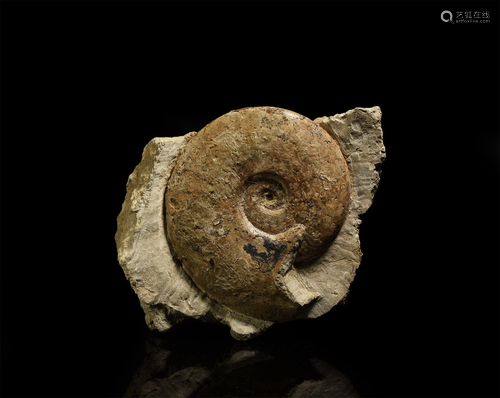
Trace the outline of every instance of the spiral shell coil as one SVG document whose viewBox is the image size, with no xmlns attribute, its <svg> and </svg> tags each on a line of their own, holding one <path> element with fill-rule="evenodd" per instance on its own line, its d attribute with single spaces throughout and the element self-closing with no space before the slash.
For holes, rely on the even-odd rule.
<svg viewBox="0 0 500 398">
<path fill-rule="evenodd" d="M 168 240 L 179 263 L 196 285 L 214 301 L 234 311 L 253 317 L 269 321 L 281 321 L 292 317 L 302 306 L 281 282 L 281 278 L 293 267 L 307 267 L 328 248 L 341 228 L 349 208 L 350 194 L 350 179 L 347 163 L 336 141 L 321 127 L 309 119 L 292 111 L 273 107 L 251 107 L 230 112 L 213 121 L 191 138 L 178 157 L 169 179 L 165 195 L 165 214 Z"/>
</svg>

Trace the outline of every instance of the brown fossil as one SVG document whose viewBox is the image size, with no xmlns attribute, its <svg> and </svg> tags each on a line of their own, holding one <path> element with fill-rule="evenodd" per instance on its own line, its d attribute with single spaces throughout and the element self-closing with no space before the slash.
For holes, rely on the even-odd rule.
<svg viewBox="0 0 500 398">
<path fill-rule="evenodd" d="M 139 299 L 148 327 L 164 332 L 187 317 L 220 322 L 229 325 L 233 338 L 248 339 L 257 336 L 278 321 L 319 317 L 344 301 L 361 261 L 359 233 L 360 217 L 371 205 L 380 180 L 380 167 L 385 158 L 380 107 L 356 108 L 341 114 L 319 117 L 312 121 L 294 112 L 272 107 L 238 109 L 220 117 L 200 131 L 176 137 L 155 137 L 145 146 L 141 160 L 128 179 L 126 196 L 117 223 L 116 241 L 119 263 Z"/>
<path fill-rule="evenodd" d="M 267 321 L 281 321 L 293 318 L 303 305 L 281 280 L 292 267 L 305 268 L 328 248 L 341 228 L 349 209 L 351 184 L 347 163 L 336 141 L 320 125 L 297 113 L 274 107 L 251 107 L 230 112 L 213 121 L 192 137 L 182 149 L 171 172 L 165 195 L 165 210 L 167 237 L 175 255 L 195 284 L 213 300 L 236 312 Z M 312 294 L 308 301 L 315 300 Z"/>
</svg>

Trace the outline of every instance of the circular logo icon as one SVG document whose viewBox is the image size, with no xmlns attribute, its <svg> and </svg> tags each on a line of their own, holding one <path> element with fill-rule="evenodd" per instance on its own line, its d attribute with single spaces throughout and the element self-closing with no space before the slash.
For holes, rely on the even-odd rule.
<svg viewBox="0 0 500 398">
<path fill-rule="evenodd" d="M 453 19 L 452 21 L 453 15 L 450 11 L 446 10 L 441 13 L 441 17 L 442 21 L 447 22 L 451 22 L 453 25 Z M 447 19 L 444 17 L 447 15 L 449 15 L 449 18 Z"/>
</svg>

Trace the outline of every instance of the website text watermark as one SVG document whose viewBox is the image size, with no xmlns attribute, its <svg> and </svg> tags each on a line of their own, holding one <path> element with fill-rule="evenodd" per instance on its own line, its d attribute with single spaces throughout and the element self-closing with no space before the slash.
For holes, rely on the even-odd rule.
<svg viewBox="0 0 500 398">
<path fill-rule="evenodd" d="M 448 10 L 444 10 L 441 14 L 441 20 L 446 23 L 457 24 L 490 23 L 490 11 L 455 11 L 454 13 Z"/>
</svg>

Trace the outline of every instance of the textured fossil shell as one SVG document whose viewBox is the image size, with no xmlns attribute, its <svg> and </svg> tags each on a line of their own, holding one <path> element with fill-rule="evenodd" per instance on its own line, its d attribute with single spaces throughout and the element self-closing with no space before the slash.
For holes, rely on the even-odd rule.
<svg viewBox="0 0 500 398">
<path fill-rule="evenodd" d="M 277 108 L 261 107 L 240 109 L 222 116 L 198 132 L 191 132 L 182 136 L 153 138 L 144 149 L 141 161 L 129 176 L 126 195 L 117 222 L 116 242 L 119 262 L 144 311 L 147 325 L 152 329 L 165 331 L 188 317 L 229 325 L 233 338 L 247 339 L 258 335 L 278 321 L 320 317 L 345 300 L 361 260 L 359 233 L 360 217 L 371 205 L 380 180 L 381 165 L 385 158 L 380 107 L 356 108 L 340 114 L 315 118 L 314 122 L 296 113 Z"/>
<path fill-rule="evenodd" d="M 290 292 L 283 285 L 281 278 L 293 267 L 307 267 L 329 247 L 344 222 L 350 204 L 350 177 L 346 161 L 336 141 L 320 126 L 302 115 L 283 109 L 271 107 L 253 107 L 230 112 L 215 120 L 193 136 L 180 153 L 169 179 L 165 195 L 165 210 L 167 237 L 176 257 L 195 284 L 213 300 L 234 311 L 263 320 L 280 321 L 292 318 L 301 306 Z"/>
</svg>

